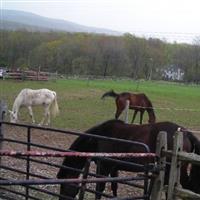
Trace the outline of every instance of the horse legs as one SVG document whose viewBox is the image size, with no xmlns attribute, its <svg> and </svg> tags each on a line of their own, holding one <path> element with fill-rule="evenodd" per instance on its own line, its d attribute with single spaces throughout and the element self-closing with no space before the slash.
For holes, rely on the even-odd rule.
<svg viewBox="0 0 200 200">
<path fill-rule="evenodd" d="M 117 108 L 115 116 L 115 119 L 118 119 L 124 109 L 119 109 Z"/>
<path fill-rule="evenodd" d="M 99 175 L 108 176 L 109 172 L 109 166 L 106 166 L 101 163 L 103 162 L 98 162 L 97 167 L 97 174 Z M 101 183 L 97 183 L 96 186 L 96 191 L 100 193 L 101 193 L 103 192 L 105 188 L 105 184 L 107 183 L 103 182 L 99 182 Z M 95 199 L 97 200 L 101 199 L 101 194 L 96 194 Z"/>
<path fill-rule="evenodd" d="M 132 123 L 133 123 L 137 114 L 137 112 L 139 111 L 135 110 L 133 116 L 131 124 Z"/>
<path fill-rule="evenodd" d="M 46 125 L 49 125 L 50 123 L 50 112 L 48 107 L 47 116 L 47 121 Z"/>
<path fill-rule="evenodd" d="M 60 195 L 59 200 L 70 200 L 74 198 L 75 198 L 76 194 L 77 194 L 79 189 L 78 190 L 78 185 L 74 184 L 68 184 L 62 183 L 60 187 Z"/>
<path fill-rule="evenodd" d="M 28 108 L 29 114 L 32 120 L 32 123 L 35 123 L 35 121 L 33 113 L 32 108 L 31 106 L 26 107 Z"/>
<path fill-rule="evenodd" d="M 44 125 L 49 125 L 50 123 L 50 116 L 49 107 L 51 106 L 47 105 L 44 105 L 44 116 L 41 121 L 39 125 L 43 125 L 47 117 L 47 123 Z"/>
<path fill-rule="evenodd" d="M 117 194 L 118 184 L 117 182 L 111 182 L 111 188 L 113 192 L 113 196 L 115 196 L 116 198 Z M 114 169 L 112 169 L 110 175 L 112 177 L 118 177 L 118 170 Z"/>
<path fill-rule="evenodd" d="M 140 124 L 142 124 L 144 112 L 143 110 L 141 111 L 140 112 Z"/>
</svg>

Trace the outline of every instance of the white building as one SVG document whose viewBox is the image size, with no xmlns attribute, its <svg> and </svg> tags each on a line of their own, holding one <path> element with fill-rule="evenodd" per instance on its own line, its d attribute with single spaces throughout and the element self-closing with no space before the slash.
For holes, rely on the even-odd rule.
<svg viewBox="0 0 200 200">
<path fill-rule="evenodd" d="M 172 80 L 176 81 L 174 80 L 182 81 L 184 76 L 184 73 L 182 69 L 173 67 L 172 65 L 171 67 L 169 67 L 163 70 L 162 75 L 163 78 L 167 80 Z"/>
</svg>

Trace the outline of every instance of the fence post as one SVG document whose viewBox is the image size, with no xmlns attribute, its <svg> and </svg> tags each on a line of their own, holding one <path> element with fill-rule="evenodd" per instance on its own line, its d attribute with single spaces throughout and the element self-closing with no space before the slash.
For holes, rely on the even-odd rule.
<svg viewBox="0 0 200 200">
<path fill-rule="evenodd" d="M 32 128 L 28 127 L 27 132 L 27 151 L 30 151 L 31 149 L 31 143 L 30 145 L 31 141 L 31 129 Z M 26 167 L 26 180 L 29 180 L 30 176 L 30 156 L 27 156 Z M 29 185 L 26 185 L 26 198 L 24 199 L 28 200 L 29 198 Z"/>
<path fill-rule="evenodd" d="M 128 114 L 130 102 L 129 100 L 126 100 L 125 114 L 125 123 L 128 123 Z"/>
<path fill-rule="evenodd" d="M 157 177 L 156 177 L 154 181 L 151 195 L 150 200 L 160 200 L 162 196 L 162 194 L 164 183 L 165 172 L 166 158 L 162 152 L 167 150 L 167 133 L 163 131 L 160 131 L 157 138 L 156 150 L 156 154 L 158 157 L 158 161 L 157 166 L 159 166 L 159 173 Z"/>
<path fill-rule="evenodd" d="M 84 168 L 83 177 L 81 178 L 86 179 L 88 175 L 91 162 L 92 159 L 90 157 L 89 160 L 88 158 Z M 80 191 L 79 196 L 79 200 L 83 200 L 84 198 L 84 196 L 86 188 L 86 183 L 83 183 L 82 182 Z"/>
<path fill-rule="evenodd" d="M 183 145 L 183 136 L 182 132 L 178 131 L 176 131 L 174 136 L 173 139 L 173 144 L 172 155 L 170 171 L 168 187 L 167 194 L 167 200 L 171 200 L 176 199 L 174 189 L 175 191 L 175 187 L 180 185 L 180 175 L 181 161 L 178 160 L 178 152 L 182 151 Z"/>
<path fill-rule="evenodd" d="M 3 121 L 5 117 L 5 115 L 7 112 L 7 105 L 4 101 L 0 100 L 0 121 Z"/>
</svg>

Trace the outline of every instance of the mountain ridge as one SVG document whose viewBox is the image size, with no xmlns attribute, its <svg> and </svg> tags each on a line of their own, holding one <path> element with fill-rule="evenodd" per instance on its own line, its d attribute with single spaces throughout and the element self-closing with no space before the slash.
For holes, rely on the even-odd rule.
<svg viewBox="0 0 200 200">
<path fill-rule="evenodd" d="M 57 31 L 76 32 L 80 32 L 95 33 L 99 34 L 118 35 L 123 35 L 120 32 L 108 29 L 86 26 L 80 24 L 65 20 L 45 17 L 29 12 L 22 11 L 16 10 L 7 10 L 3 9 L 2 11 L 1 9 L 1 24 L 0 29 L 9 30 L 14 30 L 25 29 L 33 31 L 37 31 L 41 29 L 41 31 Z"/>
</svg>

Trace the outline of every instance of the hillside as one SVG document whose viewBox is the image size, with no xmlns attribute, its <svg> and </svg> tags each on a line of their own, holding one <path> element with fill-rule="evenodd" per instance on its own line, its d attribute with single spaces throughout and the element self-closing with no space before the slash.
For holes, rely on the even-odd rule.
<svg viewBox="0 0 200 200">
<path fill-rule="evenodd" d="M 79 24 L 64 20 L 48 18 L 31 13 L 22 11 L 10 10 L 2 10 L 1 20 L 1 24 L 0 29 L 9 30 L 14 30 L 25 29 L 29 31 L 57 31 L 76 32 L 80 32 L 95 33 L 113 35 L 120 35 L 121 33 L 119 32 L 107 29 L 92 27 L 84 26 Z"/>
</svg>

